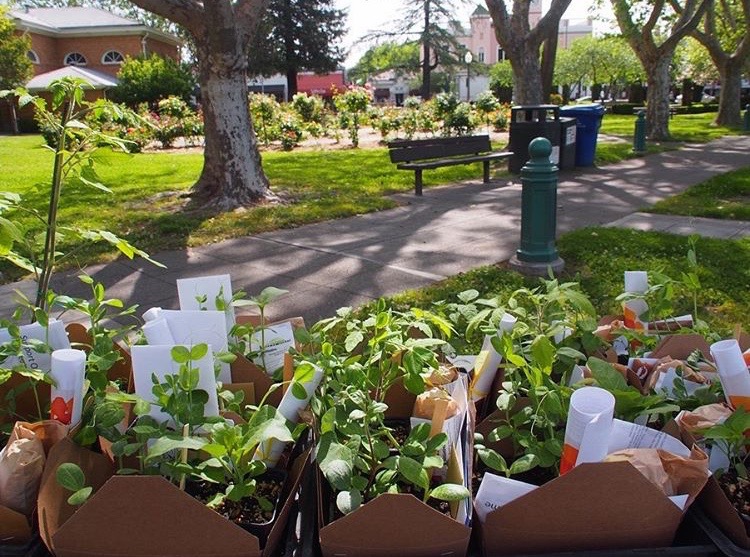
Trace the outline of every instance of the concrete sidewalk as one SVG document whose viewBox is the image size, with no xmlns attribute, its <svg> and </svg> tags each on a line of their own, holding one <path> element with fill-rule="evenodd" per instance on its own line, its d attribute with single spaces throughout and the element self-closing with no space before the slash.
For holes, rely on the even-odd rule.
<svg viewBox="0 0 750 557">
<path fill-rule="evenodd" d="M 427 189 L 422 199 L 406 193 L 394 196 L 401 205 L 391 210 L 225 241 L 202 247 L 151 254 L 168 267 L 163 270 L 141 260 L 122 260 L 85 269 L 90 275 L 105 285 L 109 296 L 140 305 L 139 314 L 152 306 L 177 308 L 176 278 L 231 273 L 233 287 L 254 294 L 266 286 L 275 286 L 291 292 L 270 306 L 271 318 L 301 314 L 308 323 L 332 314 L 337 307 L 360 304 L 375 298 L 418 287 L 479 266 L 507 260 L 519 246 L 521 187 L 517 178 L 485 184 L 480 181 Z M 588 225 L 613 225 L 673 232 L 737 237 L 750 234 L 750 222 L 743 223 L 651 215 L 636 211 L 712 177 L 750 164 L 750 136 L 735 136 L 603 167 L 560 173 L 558 192 L 558 234 Z M 74 273 L 59 273 L 53 281 L 53 290 L 71 295 L 89 295 Z M 26 281 L 1 287 L 0 315 L 8 315 L 12 304 L 8 292 L 14 288 L 33 292 L 34 284 Z"/>
</svg>

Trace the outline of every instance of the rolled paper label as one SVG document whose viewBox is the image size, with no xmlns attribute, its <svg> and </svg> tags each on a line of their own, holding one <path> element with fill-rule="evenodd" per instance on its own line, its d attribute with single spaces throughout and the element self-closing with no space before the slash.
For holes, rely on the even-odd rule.
<svg viewBox="0 0 750 557">
<path fill-rule="evenodd" d="M 143 318 L 145 322 L 153 321 L 157 319 L 161 316 L 162 308 L 160 307 L 152 307 L 143 314 Z"/>
<path fill-rule="evenodd" d="M 612 426 L 615 402 L 614 396 L 609 392 L 599 387 L 584 387 L 574 392 L 571 397 L 567 422 L 560 471 L 563 475 L 582 462 L 599 462 L 607 455 L 609 433 Z"/>
<path fill-rule="evenodd" d="M 624 291 L 631 293 L 646 293 L 649 287 L 648 282 L 648 275 L 646 271 L 624 271 Z"/>
<path fill-rule="evenodd" d="M 710 351 L 716 365 L 725 396 L 730 405 L 735 409 L 741 407 L 750 412 L 750 374 L 737 340 L 731 339 L 717 342 L 711 345 Z"/>
<path fill-rule="evenodd" d="M 144 334 L 149 345 L 174 345 L 175 342 L 165 318 L 158 318 L 145 323 L 142 328 Z"/>
<path fill-rule="evenodd" d="M 66 425 L 76 425 L 81 418 L 85 372 L 86 356 L 84 351 L 72 349 L 63 349 L 52 352 L 51 359 L 51 369 L 50 374 L 55 383 L 51 390 L 51 400 L 50 417 Z"/>
<path fill-rule="evenodd" d="M 494 348 L 492 344 L 493 335 L 486 335 L 484 339 L 482 348 L 475 361 L 473 379 L 470 388 L 470 396 L 473 401 L 481 400 L 487 396 L 493 383 L 499 366 L 502 361 L 502 357 Z M 516 325 L 517 318 L 508 313 L 504 313 L 501 319 L 499 327 L 497 331 L 497 336 L 501 336 L 506 333 L 510 333 Z"/>
<path fill-rule="evenodd" d="M 648 324 L 640 317 L 648 311 L 648 306 L 644 300 L 640 299 L 634 299 L 623 303 L 623 309 L 624 323 L 627 328 L 635 330 L 647 330 Z"/>
<path fill-rule="evenodd" d="M 292 381 L 302 386 L 305 391 L 305 397 L 302 399 L 296 397 L 291 386 L 287 389 L 279 405 L 278 410 L 281 415 L 289 422 L 296 424 L 300 419 L 299 412 L 306 408 L 310 400 L 323 378 L 323 370 L 315 365 L 313 377 L 307 382 Z M 260 443 L 253 457 L 253 460 L 262 460 L 268 468 L 274 467 L 283 453 L 286 443 L 275 439 L 270 439 Z"/>
</svg>

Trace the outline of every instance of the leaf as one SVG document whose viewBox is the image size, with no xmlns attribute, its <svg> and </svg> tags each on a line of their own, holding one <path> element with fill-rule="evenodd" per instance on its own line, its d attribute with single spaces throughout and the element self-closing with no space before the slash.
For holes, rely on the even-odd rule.
<svg viewBox="0 0 750 557">
<path fill-rule="evenodd" d="M 364 334 L 360 331 L 351 331 L 347 336 L 345 340 L 345 350 L 348 352 L 352 352 L 364 339 Z"/>
<path fill-rule="evenodd" d="M 304 387 L 298 382 L 294 381 L 291 385 L 291 391 L 293 396 L 299 400 L 307 400 L 307 393 Z"/>
<path fill-rule="evenodd" d="M 457 294 L 458 299 L 462 302 L 466 304 L 479 297 L 479 292 L 473 288 L 468 290 L 464 291 Z"/>
<path fill-rule="evenodd" d="M 315 375 L 315 366 L 307 362 L 305 362 L 296 367 L 293 378 L 295 382 L 304 383 L 310 382 L 314 379 Z"/>
<path fill-rule="evenodd" d="M 586 356 L 581 352 L 572 348 L 568 347 L 559 347 L 557 350 L 557 355 L 570 358 L 576 361 L 582 361 L 586 359 Z"/>
<path fill-rule="evenodd" d="M 410 457 L 400 456 L 398 460 L 397 467 L 398 471 L 402 474 L 405 479 L 411 483 L 425 490 L 429 489 L 429 478 L 425 470 L 420 463 Z"/>
<path fill-rule="evenodd" d="M 362 495 L 359 490 L 351 489 L 353 490 L 339 492 L 336 498 L 336 504 L 339 510 L 344 514 L 348 514 L 357 509 L 362 504 Z"/>
<path fill-rule="evenodd" d="M 79 506 L 86 502 L 89 498 L 93 490 L 91 486 L 81 488 L 74 493 L 67 499 L 67 503 L 72 506 Z"/>
<path fill-rule="evenodd" d="M 190 359 L 190 352 L 188 348 L 184 346 L 179 345 L 175 346 L 171 349 L 171 356 L 174 362 L 180 364 L 187 363 Z"/>
<path fill-rule="evenodd" d="M 628 386 L 624 377 L 610 364 L 598 358 L 591 357 L 587 362 L 587 366 L 591 372 L 592 376 L 596 381 L 600 387 L 610 391 L 626 390 Z"/>
<path fill-rule="evenodd" d="M 196 437 L 186 437 L 175 435 L 168 435 L 157 439 L 148 451 L 147 460 L 151 460 L 166 453 L 176 450 L 182 449 L 197 450 L 201 449 L 208 444 L 206 440 Z"/>
<path fill-rule="evenodd" d="M 508 469 L 506 460 L 497 452 L 491 449 L 479 449 L 478 447 L 477 451 L 482 462 L 490 468 L 503 473 Z"/>
<path fill-rule="evenodd" d="M 319 466 L 321 471 L 332 486 L 337 489 L 342 490 L 348 490 L 349 488 L 353 469 L 354 453 L 346 446 L 334 441 L 332 434 L 324 434 L 321 438 L 318 448 L 317 458 L 319 458 Z"/>
<path fill-rule="evenodd" d="M 531 349 L 532 363 L 534 363 L 544 371 L 548 373 L 551 371 L 555 356 L 555 347 L 545 335 L 538 335 L 531 344 Z"/>
<path fill-rule="evenodd" d="M 507 412 L 511 410 L 515 406 L 516 402 L 516 397 L 511 393 L 505 391 L 501 391 L 496 401 L 496 405 L 499 410 Z"/>
<path fill-rule="evenodd" d="M 514 461 L 511 465 L 509 471 L 511 475 L 519 474 L 527 471 L 535 467 L 538 463 L 538 459 L 536 455 L 530 454 L 526 454 L 519 458 Z"/>
<path fill-rule="evenodd" d="M 85 480 L 84 474 L 80 467 L 73 463 L 63 463 L 58 466 L 56 473 L 56 479 L 59 485 L 70 491 L 76 492 L 84 488 Z"/>
<path fill-rule="evenodd" d="M 465 486 L 457 484 L 447 483 L 437 487 L 430 493 L 430 497 L 444 501 L 460 501 L 466 499 L 471 495 L 469 491 Z"/>
<path fill-rule="evenodd" d="M 190 360 L 196 361 L 202 359 L 208 352 L 208 346 L 206 343 L 203 343 L 192 346 L 190 349 Z"/>
</svg>

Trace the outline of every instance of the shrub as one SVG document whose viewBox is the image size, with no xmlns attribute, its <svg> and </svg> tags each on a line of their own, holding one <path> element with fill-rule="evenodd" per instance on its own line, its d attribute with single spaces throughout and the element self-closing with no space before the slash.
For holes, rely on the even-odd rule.
<svg viewBox="0 0 750 557">
<path fill-rule="evenodd" d="M 323 100 L 319 97 L 314 95 L 310 96 L 305 93 L 298 93 L 293 96 L 291 105 L 299 116 L 301 117 L 302 121 L 307 123 L 312 122 L 320 123 L 323 115 L 325 106 Z"/>
<path fill-rule="evenodd" d="M 348 129 L 351 142 L 354 147 L 358 147 L 359 139 L 358 135 L 360 126 L 368 108 L 372 100 L 371 92 L 363 87 L 355 86 L 351 86 L 345 92 L 334 97 L 334 103 L 340 114 L 340 120 L 342 124 L 346 123 L 346 126 L 342 125 Z"/>
<path fill-rule="evenodd" d="M 283 150 L 290 151 L 300 143 L 303 137 L 303 131 L 299 123 L 296 119 L 288 117 L 282 121 L 280 125 L 280 138 Z"/>
<path fill-rule="evenodd" d="M 152 108 L 156 108 L 158 101 L 173 96 L 178 97 L 187 102 L 195 87 L 195 79 L 186 66 L 180 64 L 169 58 L 163 58 L 157 55 L 153 55 L 147 58 L 126 58 L 118 74 L 119 84 L 110 92 L 110 98 L 117 102 L 121 102 L 131 107 L 136 107 L 139 103 L 148 102 Z"/>
<path fill-rule="evenodd" d="M 280 130 L 278 124 L 281 118 L 281 108 L 279 104 L 272 95 L 254 93 L 249 95 L 249 106 L 250 114 L 256 133 L 266 146 L 272 141 L 279 138 L 280 134 Z"/>
</svg>

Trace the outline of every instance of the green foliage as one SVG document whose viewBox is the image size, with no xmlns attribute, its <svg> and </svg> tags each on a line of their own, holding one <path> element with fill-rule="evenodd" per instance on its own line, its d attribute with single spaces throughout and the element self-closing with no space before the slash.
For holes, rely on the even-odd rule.
<svg viewBox="0 0 750 557">
<path fill-rule="evenodd" d="M 27 54 L 31 47 L 30 37 L 23 35 L 15 35 L 15 25 L 7 14 L 8 9 L 4 6 L 0 6 L 0 90 L 11 89 L 21 86 L 33 75 L 33 68 L 32 63 Z"/>
<path fill-rule="evenodd" d="M 714 450 L 721 450 L 727 457 L 731 466 L 736 472 L 739 477 L 750 481 L 750 475 L 748 471 L 748 459 L 750 459 L 750 438 L 746 435 L 750 428 L 750 413 L 740 406 L 723 423 L 715 425 L 701 432 L 704 438 L 710 441 L 714 446 Z"/>
<path fill-rule="evenodd" d="M 79 79 L 63 78 L 50 84 L 52 103 L 49 109 L 44 100 L 19 90 L 19 105 L 33 103 L 38 115 L 54 132 L 54 146 L 49 148 L 55 153 L 51 179 L 49 183 L 49 203 L 45 214 L 32 207 L 22 204 L 19 195 L 4 195 L 0 213 L 12 213 L 25 212 L 46 225 L 41 236 L 36 229 L 23 230 L 8 219 L 0 220 L 6 247 L 0 251 L 0 256 L 23 269 L 34 273 L 38 281 L 38 289 L 35 306 L 46 310 L 46 296 L 52 273 L 58 261 L 64 257 L 57 249 L 57 240 L 63 233 L 84 241 L 104 241 L 115 247 L 129 258 L 139 255 L 153 262 L 146 253 L 136 248 L 126 240 L 106 230 L 95 230 L 74 226 L 58 226 L 58 211 L 63 186 L 83 186 L 111 193 L 101 182 L 95 171 L 93 154 L 98 146 L 106 145 L 126 151 L 127 147 L 124 141 L 91 128 L 84 120 L 90 113 L 99 119 L 105 113 L 121 118 L 122 108 L 103 100 L 88 102 L 83 99 L 85 82 Z"/>
<path fill-rule="evenodd" d="M 85 503 L 91 495 L 93 488 L 85 485 L 85 479 L 84 474 L 80 467 L 73 463 L 61 463 L 56 470 L 56 479 L 59 485 L 74 493 L 67 499 L 67 503 L 72 506 L 79 506 Z"/>
<path fill-rule="evenodd" d="M 351 86 L 344 92 L 334 96 L 334 103 L 340 114 L 348 124 L 348 128 L 350 137 L 353 147 L 358 147 L 359 141 L 359 131 L 361 124 L 361 119 L 366 112 L 372 100 L 372 96 L 369 90 L 363 87 Z"/>
<path fill-rule="evenodd" d="M 420 64 L 419 60 L 420 46 L 418 42 L 407 42 L 403 43 L 389 42 L 384 43 L 370 47 L 362 56 L 357 63 L 348 73 L 351 80 L 355 83 L 363 84 L 367 78 L 392 69 L 396 75 L 403 75 L 418 71 Z"/>
<path fill-rule="evenodd" d="M 123 103 L 134 109 L 138 104 L 145 102 L 155 107 L 158 102 L 171 96 L 178 97 L 185 101 L 189 101 L 195 87 L 195 79 L 187 67 L 182 66 L 170 58 L 163 58 L 154 54 L 147 58 L 126 58 L 118 74 L 119 83 L 110 93 L 112 100 Z"/>
<path fill-rule="evenodd" d="M 323 100 L 319 96 L 313 95 L 308 95 L 305 93 L 296 93 L 292 99 L 292 105 L 294 109 L 299 115 L 303 122 L 314 122 L 321 123 L 325 108 Z"/>
</svg>

